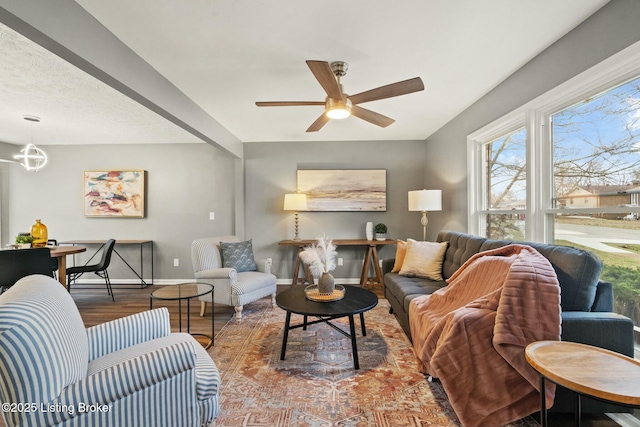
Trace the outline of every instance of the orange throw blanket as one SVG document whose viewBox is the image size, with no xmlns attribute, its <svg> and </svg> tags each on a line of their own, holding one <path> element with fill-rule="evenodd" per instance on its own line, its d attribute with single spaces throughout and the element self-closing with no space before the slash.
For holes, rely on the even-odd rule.
<svg viewBox="0 0 640 427">
<path fill-rule="evenodd" d="M 546 258 L 529 246 L 515 244 L 475 254 L 450 278 L 448 286 L 428 295 L 417 297 L 410 302 L 409 317 L 414 349 L 426 373 L 440 380 L 457 415 L 465 427 L 485 426 L 500 426 L 522 418 L 540 409 L 539 376 L 526 362 L 524 348 L 531 342 L 542 340 L 559 340 L 561 329 L 560 287 L 554 269 Z M 548 407 L 552 407 L 556 386 L 547 381 L 546 393 Z"/>
</svg>

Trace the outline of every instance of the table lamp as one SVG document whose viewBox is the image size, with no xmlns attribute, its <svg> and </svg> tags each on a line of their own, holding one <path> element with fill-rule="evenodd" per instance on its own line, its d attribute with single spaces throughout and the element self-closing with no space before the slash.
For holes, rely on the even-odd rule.
<svg viewBox="0 0 640 427">
<path fill-rule="evenodd" d="M 295 236 L 293 240 L 300 240 L 299 233 L 299 219 L 298 215 L 300 210 L 307 210 L 307 199 L 305 194 L 294 193 L 292 194 L 285 194 L 284 205 L 284 211 L 295 211 L 294 219 L 295 225 Z"/>
<path fill-rule="evenodd" d="M 422 190 L 408 191 L 408 211 L 421 211 L 422 213 L 421 223 L 423 227 L 423 241 L 426 241 L 426 227 L 428 222 L 427 211 L 442 211 L 442 205 L 441 190 L 427 190 Z"/>
</svg>

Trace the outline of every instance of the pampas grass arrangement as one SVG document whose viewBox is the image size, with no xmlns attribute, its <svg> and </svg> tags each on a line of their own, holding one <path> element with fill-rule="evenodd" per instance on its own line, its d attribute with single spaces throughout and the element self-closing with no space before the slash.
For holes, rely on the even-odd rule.
<svg viewBox="0 0 640 427">
<path fill-rule="evenodd" d="M 315 277 L 319 277 L 324 273 L 328 273 L 332 271 L 336 268 L 336 259 L 337 255 L 336 246 L 333 244 L 331 239 L 323 235 L 322 237 L 318 237 L 316 242 L 310 246 L 305 247 L 300 254 L 302 261 L 309 266 L 311 272 Z"/>
</svg>

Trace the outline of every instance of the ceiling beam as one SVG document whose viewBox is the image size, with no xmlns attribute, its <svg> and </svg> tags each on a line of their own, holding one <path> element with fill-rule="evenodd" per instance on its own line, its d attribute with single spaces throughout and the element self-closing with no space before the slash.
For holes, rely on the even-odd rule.
<svg viewBox="0 0 640 427">
<path fill-rule="evenodd" d="M 241 141 L 206 112 L 117 38 L 98 21 L 73 0 L 0 0 L 0 22 L 87 73 L 204 141 L 238 158 L 243 158 L 243 149 Z"/>
</svg>

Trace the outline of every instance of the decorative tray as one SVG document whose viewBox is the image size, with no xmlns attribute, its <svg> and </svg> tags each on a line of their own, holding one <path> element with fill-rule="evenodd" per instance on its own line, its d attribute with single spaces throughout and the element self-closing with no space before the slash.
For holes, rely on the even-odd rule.
<svg viewBox="0 0 640 427">
<path fill-rule="evenodd" d="M 331 294 L 325 293 L 320 293 L 317 285 L 310 285 L 305 288 L 305 294 L 306 298 L 312 301 L 321 302 L 327 302 L 336 301 L 344 298 L 345 294 L 345 290 L 344 286 L 340 285 L 335 285 L 335 290 Z"/>
</svg>

